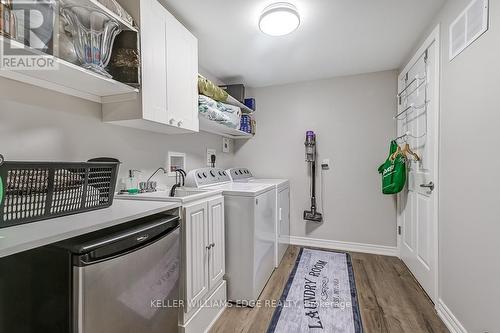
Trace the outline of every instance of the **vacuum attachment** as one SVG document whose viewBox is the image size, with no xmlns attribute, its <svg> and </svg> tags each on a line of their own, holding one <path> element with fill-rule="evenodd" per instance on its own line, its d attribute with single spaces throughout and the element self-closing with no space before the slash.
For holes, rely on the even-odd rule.
<svg viewBox="0 0 500 333">
<path fill-rule="evenodd" d="M 303 216 L 304 220 L 320 223 L 324 220 L 321 213 L 317 212 L 316 204 L 315 189 L 316 158 L 316 134 L 312 131 L 307 131 L 306 134 L 305 148 L 306 150 L 306 162 L 310 163 L 311 171 L 311 207 L 309 211 L 305 210 Z"/>
<path fill-rule="evenodd" d="M 315 208 L 314 210 L 308 211 L 304 211 L 303 219 L 305 220 L 314 222 L 321 223 L 323 220 L 322 214 L 317 212 Z"/>
</svg>

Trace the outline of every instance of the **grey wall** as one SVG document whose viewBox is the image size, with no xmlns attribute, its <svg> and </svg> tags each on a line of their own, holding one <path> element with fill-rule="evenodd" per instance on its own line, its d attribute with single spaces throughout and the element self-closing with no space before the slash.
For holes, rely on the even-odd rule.
<svg viewBox="0 0 500 333">
<path fill-rule="evenodd" d="M 393 198 L 382 195 L 378 167 L 387 156 L 389 141 L 395 135 L 395 125 L 392 118 L 396 109 L 397 72 L 392 71 L 255 89 L 250 91 L 257 101 L 257 135 L 253 140 L 235 142 L 235 165 L 249 167 L 257 176 L 289 178 L 291 182 L 291 234 L 295 236 L 389 246 L 396 246 L 396 213 Z M 303 210 L 309 208 L 309 179 L 307 166 L 304 160 L 304 148 L 305 130 L 315 130 L 318 136 L 318 162 L 328 157 L 331 161 L 331 170 L 322 172 L 324 188 L 324 207 L 320 207 L 325 218 L 321 225 L 302 221 Z"/>
<path fill-rule="evenodd" d="M 126 177 L 128 169 L 144 170 L 142 175 L 146 180 L 157 167 L 166 165 L 168 151 L 183 152 L 187 154 L 187 168 L 191 169 L 206 166 L 206 147 L 217 149 L 218 166 L 229 167 L 234 154 L 221 153 L 222 143 L 221 137 L 208 134 L 165 135 L 106 124 L 102 122 L 101 108 L 99 104 L 0 78 L 0 152 L 9 160 L 42 160 L 85 161 L 91 157 L 110 156 L 120 159 L 123 163 L 120 168 L 120 177 Z M 173 184 L 175 178 L 159 175 L 155 180 L 163 184 Z"/>
<path fill-rule="evenodd" d="M 500 332 L 500 287 L 499 283 L 500 271 L 500 216 L 498 171 L 500 167 L 500 158 L 495 149 L 500 142 L 499 132 L 500 116 L 500 0 L 490 0 L 490 30 L 450 63 L 448 59 L 449 39 L 449 26 L 471 0 L 448 0 L 428 32 L 441 23 L 441 49 L 442 55 L 441 70 L 440 153 L 439 244 L 440 254 L 440 298 L 469 332 Z"/>
</svg>

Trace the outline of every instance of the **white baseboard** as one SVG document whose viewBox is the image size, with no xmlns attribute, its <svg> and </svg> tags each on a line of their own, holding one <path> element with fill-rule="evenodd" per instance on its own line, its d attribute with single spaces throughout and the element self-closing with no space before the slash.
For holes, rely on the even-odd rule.
<svg viewBox="0 0 500 333">
<path fill-rule="evenodd" d="M 397 247 L 367 244 L 348 242 L 328 240 L 321 239 L 317 239 L 306 237 L 290 236 L 290 244 L 295 245 L 311 247 L 316 247 L 321 248 L 338 250 L 345 251 L 365 253 L 381 255 L 392 256 L 398 256 L 398 252 Z"/>
<path fill-rule="evenodd" d="M 450 331 L 452 333 L 467 333 L 467 331 L 464 327 L 440 298 L 436 307 L 437 312 L 439 316 Z"/>
</svg>

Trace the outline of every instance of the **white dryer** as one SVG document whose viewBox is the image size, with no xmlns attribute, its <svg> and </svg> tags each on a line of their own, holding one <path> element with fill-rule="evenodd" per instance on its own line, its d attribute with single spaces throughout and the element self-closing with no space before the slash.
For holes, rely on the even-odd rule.
<svg viewBox="0 0 500 333">
<path fill-rule="evenodd" d="M 285 179 L 271 179 L 255 178 L 247 168 L 233 168 L 226 170 L 233 182 L 248 183 L 272 184 L 275 188 L 276 204 L 275 229 L 274 262 L 275 267 L 278 267 L 290 243 L 290 187 L 289 180 Z"/>
<path fill-rule="evenodd" d="M 218 189 L 223 191 L 225 206 L 226 277 L 228 284 L 228 299 L 235 302 L 245 304 L 257 300 L 274 269 L 274 254 L 276 203 L 275 186 L 271 184 L 245 183 L 233 183 L 226 171 L 216 168 L 204 168 L 190 171 L 186 178 L 186 187 L 213 189 Z"/>
</svg>

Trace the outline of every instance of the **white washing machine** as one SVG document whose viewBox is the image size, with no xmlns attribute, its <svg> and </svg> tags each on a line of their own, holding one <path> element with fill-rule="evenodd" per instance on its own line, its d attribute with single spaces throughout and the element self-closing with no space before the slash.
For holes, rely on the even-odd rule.
<svg viewBox="0 0 500 333">
<path fill-rule="evenodd" d="M 186 187 L 223 190 L 225 205 L 226 278 L 228 283 L 228 299 L 235 302 L 244 304 L 257 300 L 274 269 L 274 252 L 276 203 L 275 186 L 271 184 L 245 183 L 233 183 L 226 171 L 216 168 L 204 168 L 190 171 L 186 178 Z"/>
<path fill-rule="evenodd" d="M 275 267 L 278 267 L 290 243 L 290 189 L 289 180 L 285 179 L 269 179 L 255 178 L 249 170 L 245 168 L 232 168 L 227 170 L 226 171 L 233 182 L 260 184 L 270 184 L 275 187 L 276 203 L 275 229 L 274 260 Z"/>
</svg>

